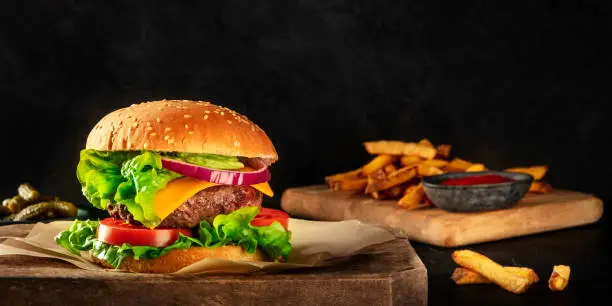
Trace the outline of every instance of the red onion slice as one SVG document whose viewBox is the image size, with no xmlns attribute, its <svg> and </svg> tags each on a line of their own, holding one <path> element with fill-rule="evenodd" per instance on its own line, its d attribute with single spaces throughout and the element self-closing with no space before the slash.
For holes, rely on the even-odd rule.
<svg viewBox="0 0 612 306">
<path fill-rule="evenodd" d="M 169 170 L 180 174 L 186 176 L 195 178 L 213 183 L 229 185 L 252 185 L 266 182 L 270 180 L 271 176 L 267 167 L 263 167 L 253 172 L 243 172 L 227 170 L 221 170 L 208 168 L 192 164 L 186 163 L 182 161 L 166 158 L 162 158 L 162 167 Z"/>
</svg>

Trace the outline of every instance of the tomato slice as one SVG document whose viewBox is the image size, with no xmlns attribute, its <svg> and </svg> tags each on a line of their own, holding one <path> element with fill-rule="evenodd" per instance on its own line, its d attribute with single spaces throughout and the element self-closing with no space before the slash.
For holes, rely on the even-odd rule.
<svg viewBox="0 0 612 306">
<path fill-rule="evenodd" d="M 123 220 L 112 218 L 100 220 L 97 232 L 97 239 L 103 242 L 114 245 L 121 245 L 125 243 L 135 246 L 141 246 L 164 247 L 173 244 L 178 238 L 180 233 L 186 236 L 192 237 L 192 233 L 191 229 L 185 228 L 160 228 L 152 229 L 142 226 L 134 225 L 127 223 Z"/>
<path fill-rule="evenodd" d="M 271 225 L 274 221 L 278 221 L 287 231 L 288 229 L 288 225 L 289 215 L 283 211 L 274 209 L 266 208 L 262 207 L 258 215 L 251 221 L 251 225 L 256 226 L 267 226 Z"/>
</svg>

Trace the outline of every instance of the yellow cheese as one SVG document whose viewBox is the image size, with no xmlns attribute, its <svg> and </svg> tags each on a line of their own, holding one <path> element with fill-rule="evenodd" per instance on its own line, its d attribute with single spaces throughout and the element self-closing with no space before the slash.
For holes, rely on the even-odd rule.
<svg viewBox="0 0 612 306">
<path fill-rule="evenodd" d="M 250 186 L 258 190 L 264 194 L 270 197 L 273 197 L 273 192 L 271 188 L 267 182 L 263 182 L 265 183 L 262 183 L 251 185 Z"/>
<path fill-rule="evenodd" d="M 168 183 L 165 188 L 162 189 L 157 192 L 154 199 L 154 209 L 158 217 L 162 220 L 170 214 L 186 201 L 200 191 L 211 187 L 219 185 L 219 184 L 209 182 L 189 177 L 181 177 L 183 178 L 176 179 Z M 267 182 L 253 185 L 250 186 L 271 197 L 273 196 L 273 192 Z"/>
</svg>

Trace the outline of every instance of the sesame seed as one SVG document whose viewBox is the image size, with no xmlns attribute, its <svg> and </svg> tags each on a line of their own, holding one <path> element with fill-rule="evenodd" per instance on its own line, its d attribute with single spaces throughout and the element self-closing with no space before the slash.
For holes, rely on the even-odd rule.
<svg viewBox="0 0 612 306">
<path fill-rule="evenodd" d="M 232 124 L 232 121 L 228 120 L 226 120 L 228 124 Z"/>
<path fill-rule="evenodd" d="M 221 110 L 220 115 L 224 116 L 224 112 L 222 111 Z"/>
<path fill-rule="evenodd" d="M 169 139 L 168 142 L 169 144 L 173 144 L 174 143 L 174 139 Z"/>
<path fill-rule="evenodd" d="M 182 117 L 186 118 L 190 118 L 193 116 L 189 114 L 184 114 L 184 116 Z"/>
<path fill-rule="evenodd" d="M 208 114 L 211 112 L 209 110 L 205 110 L 204 113 Z"/>
<path fill-rule="evenodd" d="M 148 146 L 148 143 L 144 143 L 144 145 L 143 146 L 145 150 Z"/>
<path fill-rule="evenodd" d="M 136 126 L 137 128 L 139 124 L 138 123 L 138 122 L 136 122 L 132 124 L 132 127 L 136 128 Z"/>
<path fill-rule="evenodd" d="M 146 125 L 149 126 L 152 124 L 150 122 L 146 122 Z"/>
<path fill-rule="evenodd" d="M 157 135 L 157 133 L 153 133 L 155 132 L 151 133 L 148 135 L 152 137 Z"/>
<path fill-rule="evenodd" d="M 188 134 L 191 135 L 195 132 L 192 131 L 189 131 Z"/>
<path fill-rule="evenodd" d="M 162 139 L 167 140 L 171 137 L 169 135 L 165 135 L 167 136 L 163 136 L 165 137 Z"/>
<path fill-rule="evenodd" d="M 208 115 L 204 115 L 203 119 L 205 120 L 208 119 Z"/>
<path fill-rule="evenodd" d="M 128 141 L 127 143 L 127 147 L 128 149 L 131 148 L 131 142 Z"/>
<path fill-rule="evenodd" d="M 251 130 L 254 131 L 255 131 L 255 130 L 254 126 L 251 126 Z"/>
<path fill-rule="evenodd" d="M 156 118 L 157 123 L 160 123 L 161 121 L 159 117 Z"/>
<path fill-rule="evenodd" d="M 163 130 L 166 132 L 168 132 L 172 130 L 172 128 L 168 127 Z"/>
<path fill-rule="evenodd" d="M 189 125 L 187 124 L 183 125 L 185 126 L 185 129 L 189 129 Z"/>
<path fill-rule="evenodd" d="M 152 131 L 154 129 L 150 126 L 148 126 L 147 129 L 148 131 Z"/>
</svg>

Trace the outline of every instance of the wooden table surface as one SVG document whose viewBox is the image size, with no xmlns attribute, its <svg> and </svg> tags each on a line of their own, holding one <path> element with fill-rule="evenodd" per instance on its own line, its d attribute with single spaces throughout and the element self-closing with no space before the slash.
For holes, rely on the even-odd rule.
<svg viewBox="0 0 612 306">
<path fill-rule="evenodd" d="M 356 219 L 371 224 L 385 228 L 399 237 L 436 246 L 449 247 L 465 246 L 574 227 L 597 222 L 603 214 L 603 201 L 592 195 L 574 191 L 556 189 L 547 194 L 529 194 L 518 203 L 510 208 L 483 212 L 469 212 L 465 213 L 451 212 L 433 206 L 415 210 L 407 210 L 397 205 L 397 200 L 377 200 L 366 195 L 349 192 L 331 191 L 327 185 L 314 185 L 287 189 L 283 193 L 281 203 L 283 209 L 293 216 L 317 220 L 336 221 Z"/>
</svg>

